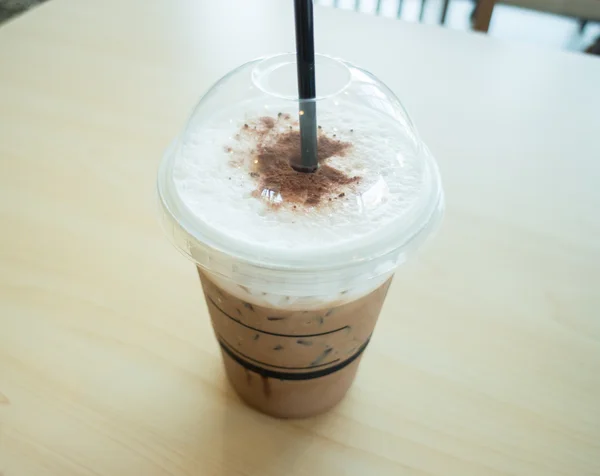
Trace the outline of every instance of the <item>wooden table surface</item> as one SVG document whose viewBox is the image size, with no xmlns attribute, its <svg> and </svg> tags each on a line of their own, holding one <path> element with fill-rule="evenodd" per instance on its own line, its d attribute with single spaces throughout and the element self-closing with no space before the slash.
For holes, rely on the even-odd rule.
<svg viewBox="0 0 600 476">
<path fill-rule="evenodd" d="M 157 223 L 154 184 L 157 163 L 202 91 L 225 72 L 247 59 L 294 48 L 291 1 L 103 0 L 53 0 L 0 28 L 0 473 L 5 476 L 386 475 L 484 476 L 491 475 L 587 476 L 600 474 L 600 65 L 599 59 L 508 44 L 484 37 L 329 9 L 316 9 L 318 50 L 353 61 L 379 75 L 404 101 L 439 162 L 447 191 L 447 215 L 439 234 L 421 255 L 398 273 L 355 385 L 343 403 L 327 415 L 303 421 L 277 421 L 245 408 L 226 383 L 194 267 L 171 247 Z"/>
</svg>

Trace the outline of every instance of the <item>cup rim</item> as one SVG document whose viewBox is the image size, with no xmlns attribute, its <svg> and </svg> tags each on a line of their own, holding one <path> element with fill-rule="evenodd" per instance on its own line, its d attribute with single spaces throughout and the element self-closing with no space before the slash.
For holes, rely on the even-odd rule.
<svg viewBox="0 0 600 476">
<path fill-rule="evenodd" d="M 196 258 L 191 248 L 202 249 L 212 256 L 211 262 L 234 260 L 239 264 L 252 267 L 255 273 L 259 270 L 277 272 L 286 272 L 293 271 L 300 274 L 308 272 L 337 272 L 384 261 L 393 255 L 396 265 L 401 263 L 439 227 L 445 210 L 445 199 L 442 187 L 435 187 L 436 191 L 428 201 L 428 205 L 422 212 L 423 219 L 419 226 L 414 227 L 412 233 L 405 234 L 402 240 L 398 240 L 393 246 L 385 246 L 365 256 L 350 256 L 347 250 L 329 255 L 330 263 L 324 263 L 321 255 L 312 256 L 300 255 L 293 260 L 285 259 L 281 253 L 271 256 L 271 260 L 266 260 L 262 257 L 243 254 L 236 250 L 235 244 L 204 233 L 200 236 L 192 224 L 194 217 L 177 195 L 169 178 L 173 159 L 179 145 L 177 140 L 168 147 L 159 166 L 157 186 L 158 201 L 161 211 L 163 228 L 174 245 L 187 257 L 203 268 L 226 277 L 231 277 L 205 265 Z M 427 149 L 429 172 L 432 176 L 432 181 L 439 184 L 440 178 L 437 165 Z M 183 234 L 185 246 L 177 242 L 176 236 L 179 232 Z M 389 272 L 388 269 L 380 269 L 381 273 Z"/>
</svg>

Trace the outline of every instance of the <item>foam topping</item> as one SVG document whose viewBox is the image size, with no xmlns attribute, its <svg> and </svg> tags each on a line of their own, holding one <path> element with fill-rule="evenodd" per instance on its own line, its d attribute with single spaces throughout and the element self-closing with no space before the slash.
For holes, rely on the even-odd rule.
<svg viewBox="0 0 600 476">
<path fill-rule="evenodd" d="M 318 112 L 319 126 L 318 152 L 320 167 L 314 175 L 297 172 L 288 165 L 294 154 L 300 154 L 299 124 L 290 111 L 265 111 L 264 107 L 245 104 L 238 110 L 229 110 L 191 130 L 172 162 L 172 176 L 178 198 L 201 231 L 240 244 L 251 254 L 265 256 L 279 251 L 298 254 L 361 247 L 370 242 L 376 243 L 379 236 L 387 235 L 419 213 L 423 199 L 430 199 L 424 189 L 430 181 L 430 167 L 422 158 L 418 143 L 409 141 L 399 130 L 400 125 L 386 117 L 356 107 L 320 108 Z"/>
</svg>

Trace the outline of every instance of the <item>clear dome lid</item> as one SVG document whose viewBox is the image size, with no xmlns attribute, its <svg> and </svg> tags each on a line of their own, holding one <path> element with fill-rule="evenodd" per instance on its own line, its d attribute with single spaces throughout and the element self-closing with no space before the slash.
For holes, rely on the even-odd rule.
<svg viewBox="0 0 600 476">
<path fill-rule="evenodd" d="M 443 208 L 443 193 L 437 165 L 399 100 L 382 82 L 366 71 L 343 61 L 320 55 L 316 56 L 317 97 L 313 101 L 317 110 L 319 170 L 311 175 L 295 171 L 289 164 L 300 154 L 299 118 L 307 104 L 297 98 L 296 54 L 282 54 L 244 64 L 217 82 L 204 96 L 194 110 L 183 132 L 166 154 L 161 166 L 158 187 L 165 225 L 177 246 L 201 267 L 229 276 L 243 263 L 257 268 L 304 271 L 350 268 L 357 264 L 370 262 L 373 266 L 395 266 L 428 235 L 440 220 Z"/>
</svg>

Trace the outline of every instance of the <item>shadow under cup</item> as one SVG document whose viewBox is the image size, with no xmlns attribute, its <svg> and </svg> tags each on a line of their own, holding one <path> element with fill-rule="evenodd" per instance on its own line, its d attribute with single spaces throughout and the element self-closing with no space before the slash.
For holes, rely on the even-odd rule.
<svg viewBox="0 0 600 476">
<path fill-rule="evenodd" d="M 391 277 L 365 296 L 346 303 L 341 299 L 326 307 L 306 310 L 301 309 L 287 310 L 253 304 L 233 295 L 215 283 L 208 273 L 198 268 L 199 274 L 216 337 L 220 345 L 227 375 L 235 391 L 249 405 L 269 415 L 286 418 L 309 417 L 326 411 L 338 403 L 344 396 L 353 382 L 360 360 L 372 334 L 391 281 Z"/>
</svg>

